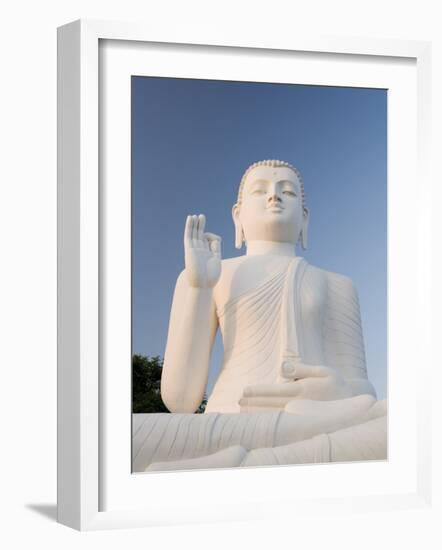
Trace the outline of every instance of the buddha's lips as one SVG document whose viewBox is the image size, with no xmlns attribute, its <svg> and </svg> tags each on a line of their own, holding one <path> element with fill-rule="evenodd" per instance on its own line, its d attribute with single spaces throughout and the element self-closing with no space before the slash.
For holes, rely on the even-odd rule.
<svg viewBox="0 0 442 550">
<path fill-rule="evenodd" d="M 270 204 L 267 208 L 269 210 L 275 209 L 279 211 L 281 211 L 285 208 L 284 207 L 276 203 L 272 203 L 274 204 Z"/>
</svg>

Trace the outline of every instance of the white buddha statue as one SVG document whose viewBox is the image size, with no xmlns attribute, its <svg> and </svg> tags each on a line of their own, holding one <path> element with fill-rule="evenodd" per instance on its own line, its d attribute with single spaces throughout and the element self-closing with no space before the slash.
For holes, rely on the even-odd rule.
<svg viewBox="0 0 442 550">
<path fill-rule="evenodd" d="M 269 160 L 255 163 L 244 172 L 232 212 L 236 230 L 236 247 L 246 246 L 246 255 L 221 261 L 221 238 L 207 231 L 204 215 L 187 216 L 184 235 L 185 268 L 178 278 L 173 299 L 161 387 L 162 400 L 173 414 L 139 415 L 134 423 L 134 470 L 145 470 L 210 467 L 386 458 L 386 402 L 376 402 L 374 389 L 367 377 L 358 298 L 350 278 L 311 266 L 295 253 L 298 241 L 306 248 L 309 213 L 306 207 L 303 181 L 297 169 L 286 162 Z M 207 383 L 211 350 L 218 327 L 222 335 L 224 350 L 223 365 L 207 404 L 205 415 L 192 415 L 202 400 Z"/>
</svg>

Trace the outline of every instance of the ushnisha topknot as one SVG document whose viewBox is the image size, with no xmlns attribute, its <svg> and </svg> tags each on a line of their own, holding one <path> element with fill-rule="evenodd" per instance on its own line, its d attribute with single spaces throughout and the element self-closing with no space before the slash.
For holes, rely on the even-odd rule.
<svg viewBox="0 0 442 550">
<path fill-rule="evenodd" d="M 239 188 L 237 201 L 237 205 L 240 206 L 242 199 L 242 194 L 245 181 L 250 171 L 255 168 L 259 166 L 280 167 L 287 167 L 291 169 L 297 176 L 301 186 L 302 203 L 303 209 L 306 209 L 305 200 L 304 182 L 301 174 L 297 168 L 289 163 L 281 160 L 270 159 L 268 160 L 263 160 L 255 162 L 248 167 L 242 176 Z"/>
</svg>

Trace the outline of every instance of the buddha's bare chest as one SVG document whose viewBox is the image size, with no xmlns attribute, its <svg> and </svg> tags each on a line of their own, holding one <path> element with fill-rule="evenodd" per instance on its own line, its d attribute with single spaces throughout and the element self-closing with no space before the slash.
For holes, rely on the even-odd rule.
<svg viewBox="0 0 442 550">
<path fill-rule="evenodd" d="M 249 295 L 256 295 L 256 315 L 261 315 L 263 311 L 263 306 L 260 302 L 265 301 L 269 307 L 273 307 L 277 301 L 292 300 L 291 308 L 297 309 L 303 323 L 308 331 L 318 331 L 325 310 L 327 298 L 327 283 L 322 270 L 310 267 L 306 270 L 299 270 L 300 277 L 294 277 L 288 280 L 289 267 L 294 258 L 287 257 L 276 257 L 255 256 L 224 264 L 222 274 L 214 293 L 215 302 L 218 311 L 223 311 L 228 303 L 236 303 L 240 305 Z M 284 287 L 287 283 L 294 285 L 293 292 L 284 292 Z M 263 290 L 259 294 L 259 289 Z M 254 311 L 249 308 L 250 312 Z"/>
<path fill-rule="evenodd" d="M 274 257 L 260 256 L 252 256 L 250 257 L 239 258 L 234 261 L 223 263 L 221 276 L 219 281 L 214 290 L 214 296 L 217 307 L 222 307 L 227 303 L 255 289 L 260 287 L 270 280 L 276 277 L 281 276 L 285 273 L 292 258 L 275 256 Z"/>
</svg>

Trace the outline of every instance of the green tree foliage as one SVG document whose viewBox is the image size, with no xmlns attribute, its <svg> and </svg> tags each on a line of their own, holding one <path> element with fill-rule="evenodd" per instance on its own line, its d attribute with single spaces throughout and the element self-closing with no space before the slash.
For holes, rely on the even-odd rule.
<svg viewBox="0 0 442 550">
<path fill-rule="evenodd" d="M 162 400 L 160 392 L 160 385 L 163 361 L 159 356 L 150 357 L 141 355 L 133 355 L 132 360 L 132 407 L 133 413 L 154 413 L 169 412 Z M 206 395 L 195 413 L 203 413 L 207 402 Z"/>
</svg>

